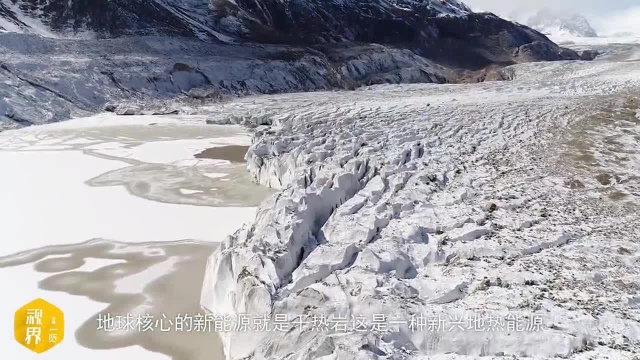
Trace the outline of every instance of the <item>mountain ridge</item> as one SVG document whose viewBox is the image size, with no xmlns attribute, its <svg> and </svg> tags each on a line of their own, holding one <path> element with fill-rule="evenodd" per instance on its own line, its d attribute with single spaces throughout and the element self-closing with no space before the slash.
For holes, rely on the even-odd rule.
<svg viewBox="0 0 640 360">
<path fill-rule="evenodd" d="M 474 13 L 464 4 L 455 0 L 372 0 L 368 1 L 342 0 L 338 1 L 304 0 L 281 1 L 277 0 L 153 0 L 149 1 L 137 0 L 51 0 L 45 3 L 35 0 L 1 0 L 0 5 L 0 27 L 7 31 L 34 33 L 46 36 L 112 38 L 127 36 L 150 36 L 189 37 L 211 42 L 231 43 L 244 42 L 319 47 L 341 44 L 378 44 L 411 50 L 419 55 L 447 66 L 475 70 L 494 64 L 511 64 L 526 61 L 579 59 L 577 54 L 562 49 L 542 34 L 527 27 L 504 20 L 490 13 Z M 526 58 L 519 56 L 521 46 L 528 46 L 529 51 Z"/>
</svg>

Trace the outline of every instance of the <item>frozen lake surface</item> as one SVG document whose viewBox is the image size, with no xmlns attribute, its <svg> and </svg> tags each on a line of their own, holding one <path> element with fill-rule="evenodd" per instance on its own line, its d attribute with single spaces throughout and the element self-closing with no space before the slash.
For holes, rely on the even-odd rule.
<svg viewBox="0 0 640 360">
<path fill-rule="evenodd" d="M 165 359 L 197 349 L 207 349 L 208 356 L 221 356 L 216 334 L 142 334 L 97 331 L 96 314 L 106 312 L 115 316 L 139 313 L 172 316 L 182 313 L 194 314 L 201 312 L 198 302 L 206 258 L 221 240 L 255 217 L 255 208 L 271 191 L 252 183 L 238 154 L 223 152 L 218 157 L 198 158 L 194 156 L 208 149 L 236 146 L 243 149 L 250 144 L 250 136 L 238 126 L 214 126 L 204 124 L 204 118 L 196 116 L 129 116 L 102 115 L 0 133 L 0 238 L 3 242 L 0 253 L 0 287 L 13 290 L 4 295 L 0 319 L 5 324 L 12 323 L 14 310 L 39 296 L 60 307 L 66 314 L 66 339 L 44 355 L 52 359 L 87 357 L 94 359 L 110 359 L 121 356 L 142 359 Z M 2 331 L 3 353 L 14 359 L 38 358 L 13 340 L 13 334 Z M 197 354 L 188 359 L 200 359 Z M 112 348 L 108 351 L 90 350 Z"/>
</svg>

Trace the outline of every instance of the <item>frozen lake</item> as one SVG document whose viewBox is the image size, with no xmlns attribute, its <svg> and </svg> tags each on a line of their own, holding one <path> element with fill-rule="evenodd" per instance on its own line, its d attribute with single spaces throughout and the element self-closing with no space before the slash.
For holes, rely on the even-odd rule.
<svg viewBox="0 0 640 360">
<path fill-rule="evenodd" d="M 111 359 L 120 356 L 142 359 L 197 358 L 190 350 L 208 348 L 204 353 L 221 355 L 216 335 L 209 333 L 128 333 L 97 330 L 97 313 L 109 313 L 114 316 L 145 314 L 174 317 L 179 313 L 194 315 L 200 311 L 198 303 L 206 259 L 220 241 L 254 217 L 256 207 L 271 191 L 250 182 L 240 153 L 250 144 L 250 136 L 238 126 L 206 126 L 201 116 L 118 116 L 103 114 L 88 118 L 0 133 L 0 237 L 3 241 L 0 253 L 0 284 L 4 289 L 16 289 L 3 298 L 0 323 L 12 324 L 15 310 L 39 296 L 66 311 L 66 340 L 46 353 L 49 359 L 67 359 L 73 357 L 90 357 L 94 359 Z M 18 344 L 11 333 L 2 332 L 3 353 L 14 359 L 30 359 L 38 356 Z"/>
</svg>

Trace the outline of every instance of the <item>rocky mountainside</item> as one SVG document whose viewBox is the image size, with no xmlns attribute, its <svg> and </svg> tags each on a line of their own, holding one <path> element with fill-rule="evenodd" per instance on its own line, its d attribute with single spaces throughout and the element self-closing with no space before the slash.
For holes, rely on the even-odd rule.
<svg viewBox="0 0 640 360">
<path fill-rule="evenodd" d="M 527 21 L 527 25 L 532 27 L 546 34 L 553 35 L 568 35 L 580 37 L 598 37 L 597 33 L 593 28 L 585 17 L 577 13 L 556 11 L 548 9 L 545 9 L 538 12 Z"/>
<path fill-rule="evenodd" d="M 422 56 L 448 66 L 467 68 L 480 68 L 488 65 L 536 60 L 554 60 L 575 58 L 575 53 L 564 51 L 551 42 L 543 35 L 524 26 L 506 21 L 492 14 L 482 14 L 474 13 L 462 3 L 449 0 L 445 1 L 427 0 L 419 1 L 401 0 L 347 1 L 297 0 L 284 2 L 275 0 L 252 1 L 248 0 L 216 0 L 214 6 L 217 27 L 228 33 L 259 42 L 293 43 L 303 45 L 314 45 L 351 42 L 378 43 L 410 49 Z M 526 57 L 516 50 L 523 46 L 527 47 Z"/>
<path fill-rule="evenodd" d="M 364 85 L 383 83 L 442 83 L 455 76 L 448 70 L 406 49 L 394 49 L 378 45 L 365 45 L 333 50 L 324 53 L 306 48 L 287 46 L 251 46 L 202 42 L 196 39 L 157 37 L 151 36 L 97 40 L 75 39 L 54 39 L 27 34 L 6 33 L 0 35 L 0 129 L 46 123 L 89 114 L 106 109 L 120 113 L 182 111 L 182 105 L 199 105 L 204 102 L 245 95 L 337 89 L 351 89 Z"/>
<path fill-rule="evenodd" d="M 0 5 L 0 29 L 17 32 L 32 33 L 53 37 L 86 37 L 109 38 L 137 35 L 159 35 L 193 37 L 204 39 L 217 39 L 218 34 L 210 27 L 211 10 L 207 0 L 95 0 L 51 0 L 46 2 L 37 0 L 1 0 Z"/>
<path fill-rule="evenodd" d="M 238 39 L 261 43 L 272 43 L 311 46 L 351 43 L 375 43 L 410 49 L 423 56 L 447 65 L 466 68 L 479 68 L 496 63 L 508 63 L 536 60 L 554 60 L 577 57 L 574 53 L 560 49 L 543 35 L 524 26 L 509 22 L 490 14 L 476 14 L 463 4 L 454 0 L 372 0 L 368 1 L 346 0 L 295 0 L 291 1 L 269 0 L 125 0 L 55 0 L 44 2 L 36 0 L 1 0 L 0 5 L 0 27 L 7 31 L 29 32 L 57 36 L 74 36 L 108 38 L 136 35 L 160 35 L 190 37 L 228 42 Z M 523 58 L 516 50 L 527 45 L 527 57 Z"/>
</svg>

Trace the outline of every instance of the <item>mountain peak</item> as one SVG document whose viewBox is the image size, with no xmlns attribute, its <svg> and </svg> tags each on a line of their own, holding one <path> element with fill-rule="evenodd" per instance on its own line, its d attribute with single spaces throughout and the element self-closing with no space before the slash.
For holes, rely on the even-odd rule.
<svg viewBox="0 0 640 360">
<path fill-rule="evenodd" d="M 585 17 L 575 12 L 564 10 L 554 10 L 547 8 L 541 10 L 527 20 L 527 25 L 532 27 L 546 34 L 561 35 L 568 35 L 582 37 L 598 37 L 596 32 Z"/>
</svg>

